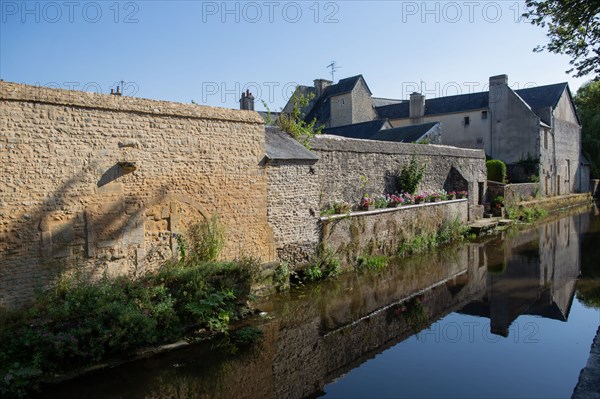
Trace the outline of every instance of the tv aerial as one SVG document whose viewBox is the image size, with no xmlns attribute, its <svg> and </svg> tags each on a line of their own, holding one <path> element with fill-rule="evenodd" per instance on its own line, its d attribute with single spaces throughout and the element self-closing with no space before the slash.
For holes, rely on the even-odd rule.
<svg viewBox="0 0 600 399">
<path fill-rule="evenodd" d="M 331 61 L 331 62 L 327 67 L 327 68 L 331 68 L 330 74 L 331 72 L 331 78 L 332 82 L 335 82 L 334 78 L 334 74 L 337 70 L 341 68 L 341 66 L 336 65 L 336 61 Z"/>
</svg>

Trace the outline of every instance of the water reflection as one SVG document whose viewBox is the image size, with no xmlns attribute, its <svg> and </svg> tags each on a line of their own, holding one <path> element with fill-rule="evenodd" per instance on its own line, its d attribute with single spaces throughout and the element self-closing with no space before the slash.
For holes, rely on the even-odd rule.
<svg viewBox="0 0 600 399">
<path fill-rule="evenodd" d="M 54 397 L 225 398 L 299 398 L 319 396 L 326 384 L 339 378 L 385 350 L 399 343 L 453 312 L 490 318 L 491 333 L 507 336 L 515 319 L 524 314 L 559 320 L 568 320 L 580 267 L 580 231 L 588 231 L 589 215 L 585 213 L 563 218 L 533 229 L 510 233 L 486 242 L 456 245 L 437 253 L 414 257 L 390 266 L 382 272 L 345 275 L 334 281 L 313 285 L 265 300 L 259 307 L 269 313 L 269 318 L 255 321 L 266 332 L 261 344 L 233 356 L 226 351 L 214 350 L 214 343 L 198 345 L 143 361 L 137 362 L 45 390 L 43 397 Z"/>
<path fill-rule="evenodd" d="M 575 292 L 577 278 L 580 272 L 580 239 L 577 231 L 587 231 L 589 219 L 587 215 L 575 215 L 545 224 L 537 228 L 506 235 L 503 239 L 499 239 L 489 243 L 478 250 L 483 251 L 488 262 L 488 270 L 486 288 L 481 298 L 465 306 L 459 313 L 486 317 L 490 319 L 490 328 L 492 333 L 507 337 L 512 322 L 521 315 L 534 315 L 563 321 L 567 320 Z"/>
</svg>

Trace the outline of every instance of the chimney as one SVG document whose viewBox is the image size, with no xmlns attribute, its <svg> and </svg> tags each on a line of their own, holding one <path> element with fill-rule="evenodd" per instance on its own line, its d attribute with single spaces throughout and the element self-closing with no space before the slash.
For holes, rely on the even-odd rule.
<svg viewBox="0 0 600 399">
<path fill-rule="evenodd" d="M 320 97 L 328 86 L 332 85 L 333 83 L 332 81 L 324 79 L 315 79 L 314 82 L 314 86 L 316 90 L 316 98 Z"/>
<path fill-rule="evenodd" d="M 506 95 L 505 89 L 508 88 L 508 76 L 505 74 L 493 76 L 489 78 L 489 100 L 490 104 L 497 102 L 501 100 L 502 96 Z"/>
<path fill-rule="evenodd" d="M 425 113 L 425 96 L 420 93 L 414 92 L 410 95 L 409 110 L 409 118 L 414 119 L 413 123 L 421 123 L 423 117 Z"/>
<path fill-rule="evenodd" d="M 243 110 L 249 110 L 254 111 L 254 99 L 255 99 L 251 92 L 248 91 L 250 90 L 246 90 L 245 94 L 243 91 L 240 101 L 240 109 Z"/>
<path fill-rule="evenodd" d="M 489 79 L 489 83 L 490 87 L 493 85 L 499 85 L 503 84 L 504 85 L 508 85 L 508 76 L 505 74 L 501 74 L 503 75 L 498 75 L 490 77 Z"/>
</svg>

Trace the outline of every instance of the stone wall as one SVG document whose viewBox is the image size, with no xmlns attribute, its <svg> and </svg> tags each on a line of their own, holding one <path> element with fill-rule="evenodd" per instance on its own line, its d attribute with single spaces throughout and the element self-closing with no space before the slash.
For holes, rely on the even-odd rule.
<svg viewBox="0 0 600 399">
<path fill-rule="evenodd" d="M 385 142 L 350 139 L 326 135 L 315 137 L 311 144 L 312 150 L 321 157 L 316 167 L 320 183 L 320 206 L 336 201 L 343 200 L 357 205 L 364 193 L 374 194 L 394 193 L 397 189 L 394 173 L 409 163 L 414 154 L 419 163 L 426 165 L 425 176 L 418 189 L 427 191 L 445 188 L 448 191 L 463 189 L 465 184 L 469 194 L 469 218 L 474 219 L 481 216 L 483 207 L 479 205 L 479 187 L 484 194 L 487 177 L 484 151 L 444 146 Z"/>
<path fill-rule="evenodd" d="M 267 170 L 269 191 L 268 202 L 268 218 L 273 230 L 276 251 L 279 259 L 294 264 L 306 264 L 313 255 L 319 241 L 318 221 L 319 207 L 319 188 L 318 177 L 315 171 L 315 161 L 305 160 L 281 160 L 269 162 Z"/>
<path fill-rule="evenodd" d="M 531 200 L 535 198 L 541 194 L 539 183 L 523 183 L 519 184 L 512 184 L 488 186 L 488 200 L 493 201 L 498 196 L 502 196 L 504 199 L 504 203 L 508 205 Z"/>
<path fill-rule="evenodd" d="M 264 124 L 257 113 L 125 97 L 43 88 L 0 82 L 0 117 L 2 172 L 0 184 L 0 306 L 11 306 L 30 299 L 36 289 L 46 286 L 61 275 L 67 267 L 76 267 L 94 276 L 123 274 L 136 275 L 152 269 L 173 256 L 176 246 L 175 233 L 185 233 L 188 226 L 217 213 L 226 231 L 226 243 L 222 257 L 229 259 L 245 255 L 257 256 L 266 262 L 275 259 L 271 228 L 267 221 L 267 176 L 260 162 L 264 155 Z"/>
<path fill-rule="evenodd" d="M 429 235 L 437 231 L 445 224 L 450 224 L 457 221 L 464 225 L 468 220 L 468 203 L 466 199 L 406 206 L 378 211 L 322 218 L 322 241 L 326 247 L 333 249 L 341 260 L 344 267 L 349 268 L 355 265 L 358 257 L 366 254 L 373 255 L 396 255 L 399 244 L 418 235 Z"/>
<path fill-rule="evenodd" d="M 420 190 L 431 190 L 444 188 L 448 191 L 469 190 L 469 201 L 462 201 L 461 209 L 447 208 L 462 221 L 482 217 L 484 207 L 479 204 L 479 182 L 485 194 L 486 171 L 484 151 L 441 146 L 397 143 L 349 139 L 336 136 L 321 135 L 310 141 L 311 151 L 320 158 L 317 162 L 290 160 L 270 161 L 267 166 L 269 187 L 269 221 L 273 227 L 274 237 L 278 259 L 288 261 L 295 268 L 307 263 L 314 254 L 320 239 L 319 211 L 326 205 L 343 200 L 355 205 L 359 202 L 364 192 L 374 194 L 394 193 L 397 189 L 393 175 L 402 165 L 406 165 L 414 154 L 419 162 L 428 165 Z M 411 226 L 416 234 L 421 233 L 421 219 L 417 224 L 416 219 L 402 227 Z M 388 244 L 392 246 L 397 246 L 397 237 Z"/>
</svg>

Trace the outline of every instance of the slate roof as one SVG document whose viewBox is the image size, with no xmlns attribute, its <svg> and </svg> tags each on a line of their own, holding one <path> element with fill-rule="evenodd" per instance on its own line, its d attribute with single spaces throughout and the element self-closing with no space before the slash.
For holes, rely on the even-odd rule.
<svg viewBox="0 0 600 399">
<path fill-rule="evenodd" d="M 488 100 L 489 96 L 488 92 L 474 93 L 459 95 L 426 99 L 425 110 L 425 115 L 432 115 L 459 112 L 470 110 L 488 108 Z M 405 118 L 409 118 L 409 102 L 395 104 L 375 108 L 381 118 L 396 119 Z"/>
<path fill-rule="evenodd" d="M 323 129 L 322 133 L 325 134 L 334 135 L 357 139 L 370 139 L 375 134 L 381 130 L 384 125 L 389 123 L 385 118 L 366 122 L 334 127 Z"/>
<path fill-rule="evenodd" d="M 326 123 L 330 118 L 330 97 L 346 93 L 351 92 L 359 81 L 362 78 L 370 95 L 371 92 L 363 78 L 362 75 L 358 75 L 348 78 L 342 79 L 336 84 L 331 85 L 326 88 L 321 96 L 316 101 L 313 107 L 304 119 L 309 122 L 316 118 L 317 120 L 317 126 Z"/>
<path fill-rule="evenodd" d="M 467 111 L 472 110 L 489 108 L 489 92 L 474 93 L 459 95 L 426 99 L 425 112 L 425 116 Z M 535 111 L 548 107 L 555 108 L 563 93 L 567 86 L 567 82 L 549 85 L 516 90 L 514 91 Z M 395 119 L 409 118 L 409 102 L 402 103 L 394 104 L 376 107 L 376 110 L 380 118 Z"/>
<path fill-rule="evenodd" d="M 406 102 L 405 100 L 384 98 L 372 97 L 372 103 L 374 107 L 386 106 L 387 105 L 396 104 L 404 102 Z"/>
<path fill-rule="evenodd" d="M 515 91 L 533 110 L 546 107 L 556 108 L 562 94 L 567 87 L 567 83 L 559 83 L 556 84 L 516 90 Z"/>
<path fill-rule="evenodd" d="M 312 160 L 317 161 L 319 157 L 307 149 L 287 133 L 276 127 L 265 127 L 265 148 L 267 158 L 271 160 Z"/>
<path fill-rule="evenodd" d="M 421 124 L 394 128 L 381 130 L 371 137 L 369 138 L 373 140 L 409 143 L 417 142 L 421 138 L 437 125 L 439 125 L 439 122 L 433 122 Z"/>
</svg>

